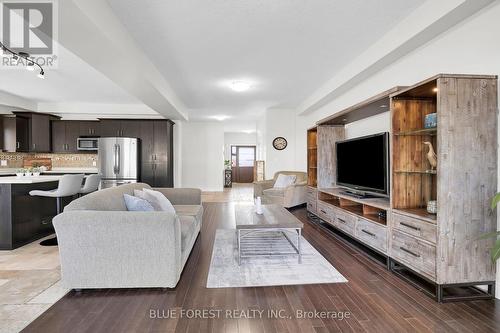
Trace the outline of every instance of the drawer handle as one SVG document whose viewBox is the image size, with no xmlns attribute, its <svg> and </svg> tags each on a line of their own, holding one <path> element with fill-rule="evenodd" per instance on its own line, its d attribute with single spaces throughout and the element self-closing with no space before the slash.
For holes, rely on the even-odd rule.
<svg viewBox="0 0 500 333">
<path fill-rule="evenodd" d="M 375 238 L 376 238 L 376 235 L 364 229 L 361 229 L 362 232 L 366 234 Z"/>
<path fill-rule="evenodd" d="M 420 231 L 421 229 L 418 227 L 416 227 L 412 225 L 402 222 L 400 223 L 401 225 L 414 230 L 416 231 Z"/>
<path fill-rule="evenodd" d="M 340 218 L 337 218 L 340 223 L 346 224 L 346 221 Z"/>
<path fill-rule="evenodd" d="M 415 257 L 419 258 L 420 256 L 420 255 L 414 252 L 403 247 L 400 247 L 400 251 L 401 250 Z"/>
<path fill-rule="evenodd" d="M 320 210 L 323 214 L 327 214 L 327 212 L 321 209 Z"/>
</svg>

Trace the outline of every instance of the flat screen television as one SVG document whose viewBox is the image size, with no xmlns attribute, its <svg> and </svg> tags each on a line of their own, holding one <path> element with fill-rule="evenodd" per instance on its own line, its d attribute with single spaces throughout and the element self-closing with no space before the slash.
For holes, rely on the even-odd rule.
<svg viewBox="0 0 500 333">
<path fill-rule="evenodd" d="M 389 139 L 388 132 L 336 142 L 337 185 L 351 189 L 360 194 L 374 194 L 384 196 L 389 196 L 389 166 L 388 162 L 389 150 Z"/>
</svg>

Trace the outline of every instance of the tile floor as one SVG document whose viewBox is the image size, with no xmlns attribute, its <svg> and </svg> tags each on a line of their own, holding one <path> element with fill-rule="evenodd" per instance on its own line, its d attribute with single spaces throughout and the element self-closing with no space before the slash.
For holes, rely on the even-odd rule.
<svg viewBox="0 0 500 333">
<path fill-rule="evenodd" d="M 58 247 L 44 247 L 39 245 L 39 240 L 25 246 L 12 251 L 0 251 L 0 333 L 11 333 L 20 331 L 47 309 L 65 295 L 68 291 L 60 286 L 60 268 Z M 253 184 L 233 184 L 233 188 L 227 188 L 222 192 L 203 192 L 202 197 L 202 202 L 253 202 Z"/>
<path fill-rule="evenodd" d="M 60 286 L 60 279 L 59 260 L 57 247 L 43 247 L 39 245 L 40 240 L 12 251 L 0 251 L 0 333 L 7 333 L 17 332 L 21 330 L 58 300 L 69 291 Z"/>
</svg>

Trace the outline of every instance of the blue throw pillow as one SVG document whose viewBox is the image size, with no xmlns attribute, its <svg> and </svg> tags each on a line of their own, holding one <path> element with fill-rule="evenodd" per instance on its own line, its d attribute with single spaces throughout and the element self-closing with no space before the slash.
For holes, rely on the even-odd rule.
<svg viewBox="0 0 500 333">
<path fill-rule="evenodd" d="M 128 211 L 154 211 L 154 209 L 152 205 L 147 201 L 143 199 L 133 196 L 126 194 L 124 194 L 124 200 Z"/>
</svg>

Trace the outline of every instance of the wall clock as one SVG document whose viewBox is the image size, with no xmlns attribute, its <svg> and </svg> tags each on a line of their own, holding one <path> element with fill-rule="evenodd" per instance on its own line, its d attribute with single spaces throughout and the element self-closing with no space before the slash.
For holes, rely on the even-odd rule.
<svg viewBox="0 0 500 333">
<path fill-rule="evenodd" d="M 273 141 L 272 143 L 274 148 L 277 150 L 284 150 L 287 146 L 287 140 L 283 137 L 276 137 Z"/>
</svg>

